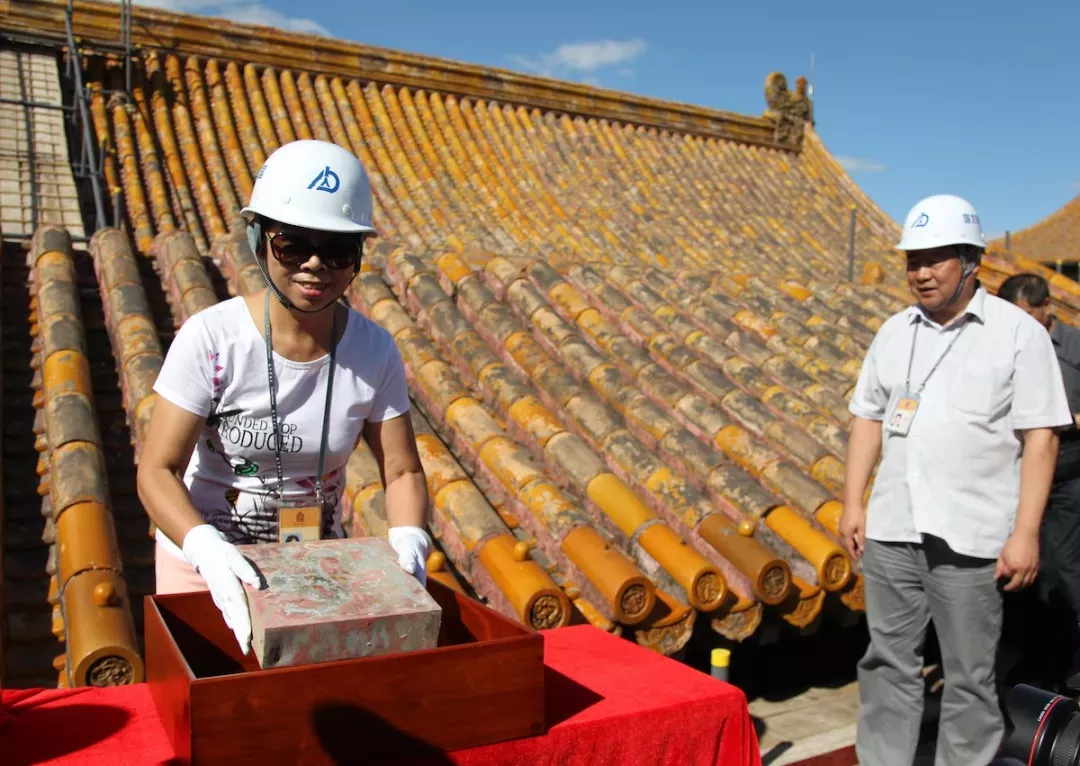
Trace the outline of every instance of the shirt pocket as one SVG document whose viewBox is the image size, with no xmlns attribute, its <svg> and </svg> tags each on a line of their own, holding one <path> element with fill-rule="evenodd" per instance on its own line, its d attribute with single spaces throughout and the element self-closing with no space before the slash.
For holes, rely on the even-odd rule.
<svg viewBox="0 0 1080 766">
<path fill-rule="evenodd" d="M 1007 405 L 1008 395 L 1005 384 L 1007 377 L 1006 370 L 988 365 L 975 365 L 967 364 L 956 373 L 953 377 L 949 399 L 952 409 L 966 419 L 990 419 Z"/>
</svg>

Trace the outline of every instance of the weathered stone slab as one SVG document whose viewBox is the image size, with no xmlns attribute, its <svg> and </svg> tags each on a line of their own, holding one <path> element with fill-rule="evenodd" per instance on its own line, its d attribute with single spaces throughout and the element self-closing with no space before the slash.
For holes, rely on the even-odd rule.
<svg viewBox="0 0 1080 766">
<path fill-rule="evenodd" d="M 242 554 L 252 561 L 269 586 L 259 591 L 245 585 L 251 615 L 253 652 L 263 668 L 293 666 L 435 648 L 442 618 L 441 608 L 414 577 L 401 570 L 392 547 L 383 538 L 362 538 L 238 546 Z"/>
</svg>

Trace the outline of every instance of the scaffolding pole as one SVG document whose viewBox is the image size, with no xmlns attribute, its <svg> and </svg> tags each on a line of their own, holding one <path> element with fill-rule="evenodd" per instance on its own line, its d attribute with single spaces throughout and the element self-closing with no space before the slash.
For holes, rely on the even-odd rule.
<svg viewBox="0 0 1080 766">
<path fill-rule="evenodd" d="M 44 102 L 39 102 L 30 100 L 0 97 L 0 104 L 7 104 L 21 106 L 29 108 L 36 108 L 43 109 L 64 111 L 68 112 L 72 111 L 72 107 Z"/>
<path fill-rule="evenodd" d="M 853 204 L 850 209 L 849 241 L 848 244 L 848 282 L 854 281 L 855 255 L 856 212 L 856 208 Z"/>
<path fill-rule="evenodd" d="M 87 97 L 82 78 L 82 67 L 73 32 L 73 3 L 69 0 L 65 12 L 65 22 L 67 42 L 71 58 L 69 71 L 73 76 L 75 84 L 75 97 L 77 112 L 77 120 L 80 124 L 83 138 L 83 152 L 89 166 L 89 175 L 95 207 L 95 231 L 106 227 L 105 206 L 91 131 L 88 110 Z"/>
<path fill-rule="evenodd" d="M 130 95 L 132 88 L 132 38 L 131 34 L 132 30 L 132 9 L 131 0 L 121 0 L 120 5 L 121 25 L 121 44 L 124 49 L 125 61 L 125 92 Z"/>
<path fill-rule="evenodd" d="M 26 160 L 29 178 L 30 200 L 30 231 L 33 232 L 37 228 L 38 216 L 37 167 L 34 144 L 34 121 L 30 108 L 23 108 L 24 128 L 26 135 Z M 24 71 L 24 56 L 20 53 L 16 53 L 19 88 L 19 99 L 25 102 L 29 102 Z"/>
</svg>

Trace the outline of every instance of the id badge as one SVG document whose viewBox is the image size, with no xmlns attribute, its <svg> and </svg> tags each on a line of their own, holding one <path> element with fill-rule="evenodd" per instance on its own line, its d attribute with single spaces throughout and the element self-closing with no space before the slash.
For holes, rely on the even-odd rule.
<svg viewBox="0 0 1080 766">
<path fill-rule="evenodd" d="M 899 399 L 893 412 L 887 423 L 887 429 L 889 433 L 900 436 L 907 436 L 913 419 L 919 406 L 919 397 L 915 394 L 908 394 Z"/>
<path fill-rule="evenodd" d="M 321 509 L 315 505 L 311 507 L 289 508 L 279 508 L 279 543 L 316 541 L 321 539 Z"/>
</svg>

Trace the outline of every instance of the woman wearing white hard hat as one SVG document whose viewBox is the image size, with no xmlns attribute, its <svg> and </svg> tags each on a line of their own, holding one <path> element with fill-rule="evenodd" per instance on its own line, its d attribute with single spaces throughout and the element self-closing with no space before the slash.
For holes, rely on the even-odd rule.
<svg viewBox="0 0 1080 766">
<path fill-rule="evenodd" d="M 391 335 L 340 301 L 359 269 L 365 237 L 373 236 L 371 187 L 364 167 L 351 153 L 329 142 L 302 140 L 283 145 L 267 159 L 257 177 L 249 205 L 243 209 L 252 252 L 268 284 L 262 291 L 222 302 L 189 318 L 176 333 L 155 384 L 157 400 L 138 468 L 138 493 L 156 527 L 157 593 L 208 589 L 245 653 L 250 649 L 250 619 L 241 581 L 259 587 L 258 575 L 234 546 L 343 537 L 340 508 L 346 463 L 358 439 L 364 437 L 378 461 L 385 483 L 389 538 L 402 568 L 426 583 L 425 562 L 433 544 L 426 529 L 427 488 L 409 417 L 410 402 L 402 361 Z"/>
</svg>

